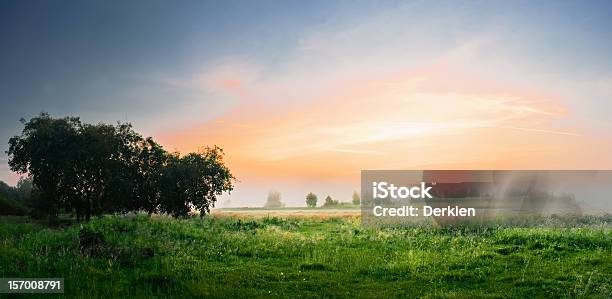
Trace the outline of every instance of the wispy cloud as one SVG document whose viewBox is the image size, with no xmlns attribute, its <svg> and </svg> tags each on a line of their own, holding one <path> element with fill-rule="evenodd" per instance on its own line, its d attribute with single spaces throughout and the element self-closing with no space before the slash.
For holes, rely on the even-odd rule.
<svg viewBox="0 0 612 299">
<path fill-rule="evenodd" d="M 605 80 L 593 91 L 551 71 L 543 72 L 538 60 L 515 51 L 517 40 L 509 26 L 486 26 L 460 30 L 454 25 L 463 23 L 456 14 L 444 9 L 438 16 L 412 14 L 420 9 L 406 5 L 397 10 L 391 9 L 369 14 L 355 23 L 340 19 L 306 29 L 289 55 L 272 63 L 249 60 L 242 62 L 231 59 L 195 76 L 192 82 L 213 91 L 215 96 L 228 96 L 237 103 L 225 113 L 209 121 L 164 134 L 163 141 L 186 151 L 204 144 L 219 144 L 225 148 L 232 168 L 246 180 L 280 181 L 300 178 L 325 182 L 339 178 L 357 178 L 360 169 L 435 168 L 510 168 L 601 167 L 605 149 L 612 146 L 590 132 L 584 120 L 578 117 L 579 108 L 567 98 L 585 89 L 585 95 L 605 96 Z M 540 33 L 528 32 L 530 40 Z"/>
<path fill-rule="evenodd" d="M 444 85 L 451 70 L 436 68 L 416 71 L 373 80 L 338 82 L 328 94 L 298 104 L 274 100 L 258 106 L 238 106 L 225 116 L 187 132 L 177 132 L 167 137 L 166 142 L 178 144 L 185 149 L 193 148 L 204 140 L 225 146 L 237 168 L 257 169 L 261 173 L 308 173 L 327 172 L 330 167 L 338 173 L 358 172 L 360 168 L 400 165 L 444 165 L 445 161 L 458 165 L 478 165 L 472 157 L 476 154 L 495 161 L 494 156 L 507 150 L 516 156 L 516 151 L 510 149 L 518 145 L 539 149 L 545 144 L 556 144 L 564 141 L 555 136 L 579 137 L 577 133 L 558 128 L 555 122 L 567 118 L 566 110 L 551 96 L 520 90 L 505 89 L 475 78 L 466 78 L 471 85 L 452 93 L 446 88 L 437 91 L 436 86 Z M 280 95 L 263 93 L 264 97 L 274 98 Z M 266 90 L 255 84 L 254 88 L 260 91 Z M 438 159 L 442 153 L 448 158 Z"/>
</svg>

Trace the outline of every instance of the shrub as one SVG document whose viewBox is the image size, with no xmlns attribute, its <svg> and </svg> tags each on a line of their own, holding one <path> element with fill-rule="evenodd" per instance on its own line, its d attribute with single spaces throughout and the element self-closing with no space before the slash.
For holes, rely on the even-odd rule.
<svg viewBox="0 0 612 299">
<path fill-rule="evenodd" d="M 9 215 L 22 216 L 27 215 L 28 212 L 26 208 L 20 203 L 14 200 L 10 199 L 0 196 L 0 215 Z"/>
</svg>

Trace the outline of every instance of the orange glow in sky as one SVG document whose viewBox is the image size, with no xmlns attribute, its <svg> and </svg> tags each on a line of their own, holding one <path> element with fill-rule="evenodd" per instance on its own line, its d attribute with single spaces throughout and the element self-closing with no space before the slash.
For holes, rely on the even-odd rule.
<svg viewBox="0 0 612 299">
<path fill-rule="evenodd" d="M 182 152 L 196 150 L 199 146 L 216 144 L 222 146 L 228 155 L 227 160 L 239 179 L 250 183 L 287 180 L 346 181 L 356 185 L 361 169 L 570 169 L 611 167 L 612 163 L 606 158 L 610 143 L 582 129 L 556 96 L 532 90 L 511 89 L 459 74 L 450 69 L 431 68 L 378 79 L 348 81 L 338 85 L 317 98 L 295 103 L 264 100 L 279 95 L 271 94 L 268 86 L 252 86 L 252 91 L 238 83 L 239 79 L 220 80 L 219 88 L 233 93 L 236 88 L 242 100 L 226 114 L 197 126 L 163 134 L 160 139 L 170 149 L 176 149 Z"/>
<path fill-rule="evenodd" d="M 606 3 L 583 5 L 561 1 L 543 2 L 487 1 L 483 2 L 377 1 L 351 2 L 337 1 L 273 2 L 210 3 L 203 1 L 192 7 L 153 6 L 140 18 L 143 11 L 141 6 L 101 9 L 95 18 L 84 18 L 77 14 L 61 15 L 64 10 L 26 9 L 8 21 L 16 26 L 6 26 L 7 43 L 1 52 L 0 97 L 4 102 L 0 111 L 0 141 L 0 180 L 14 185 L 19 177 L 8 166 L 7 139 L 23 130 L 18 118 L 30 118 L 45 110 L 55 117 L 78 116 L 86 123 L 131 122 L 135 130 L 160 142 L 166 150 L 185 153 L 216 144 L 226 151 L 226 161 L 239 181 L 231 195 L 220 200 L 232 200 L 232 206 L 262 206 L 269 190 L 278 190 L 287 206 L 305 206 L 304 197 L 309 192 L 347 202 L 358 187 L 361 169 L 612 169 L 612 58 L 610 5 Z"/>
</svg>

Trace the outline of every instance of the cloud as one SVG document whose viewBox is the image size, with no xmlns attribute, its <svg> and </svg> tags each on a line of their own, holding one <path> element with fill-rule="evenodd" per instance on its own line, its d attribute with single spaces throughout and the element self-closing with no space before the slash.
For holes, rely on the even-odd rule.
<svg viewBox="0 0 612 299">
<path fill-rule="evenodd" d="M 259 78 L 259 71 L 255 66 L 243 63 L 230 63 L 232 62 L 219 65 L 213 65 L 210 69 L 203 72 L 194 74 L 190 80 L 189 84 L 194 88 L 214 94 L 225 93 L 238 97 L 242 97 L 251 96 L 249 89 Z"/>
<path fill-rule="evenodd" d="M 568 94 L 576 95 L 585 89 L 566 77 L 552 76 L 548 70 L 539 69 L 533 58 L 506 50 L 514 41 L 504 34 L 509 28 L 488 27 L 460 30 L 458 16 L 449 11 L 437 18 L 407 12 L 405 7 L 373 14 L 354 23 L 341 19 L 307 29 L 286 59 L 267 63 L 261 61 L 229 59 L 194 77 L 195 86 L 202 86 L 215 97 L 227 96 L 236 102 L 229 110 L 213 119 L 161 134 L 162 142 L 188 152 L 204 145 L 217 144 L 225 148 L 231 168 L 246 182 L 274 182 L 288 180 L 317 180 L 323 184 L 335 179 L 357 180 L 360 169 L 443 168 L 458 169 L 516 169 L 595 168 L 612 166 L 605 152 L 612 147 L 605 137 L 610 133 L 594 135 L 585 121 L 577 113 L 579 107 L 568 105 Z M 585 90 L 585 96 L 607 94 Z M 606 80 L 596 88 L 605 92 Z"/>
<path fill-rule="evenodd" d="M 475 156 L 480 155 L 482 162 L 506 151 L 515 156 L 517 146 L 542 152 L 568 141 L 563 136 L 573 138 L 578 136 L 577 132 L 556 126 L 556 122 L 567 117 L 567 111 L 552 97 L 527 91 L 506 89 L 476 78 L 467 78 L 451 69 L 443 70 L 437 66 L 431 69 L 423 69 L 374 80 L 337 82 L 335 89 L 326 95 L 296 104 L 289 104 L 278 101 L 265 104 L 237 106 L 231 112 L 211 122 L 183 132 L 176 132 L 164 136 L 164 142 L 177 145 L 184 150 L 193 150 L 205 142 L 218 144 L 225 147 L 235 168 L 264 175 L 307 175 L 332 176 L 353 173 L 365 168 L 397 167 L 397 165 L 431 165 L 451 161 L 455 164 L 477 166 Z M 471 82 L 452 92 L 452 84 L 447 84 L 447 77 L 463 77 L 462 83 Z M 273 98 L 279 95 L 271 93 L 261 96 Z"/>
</svg>

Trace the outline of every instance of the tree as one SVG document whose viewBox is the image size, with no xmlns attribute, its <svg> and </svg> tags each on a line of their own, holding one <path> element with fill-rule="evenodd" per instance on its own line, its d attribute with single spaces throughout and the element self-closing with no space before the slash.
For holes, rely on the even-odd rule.
<svg viewBox="0 0 612 299">
<path fill-rule="evenodd" d="M 16 187 L 14 188 L 17 195 L 17 197 L 20 201 L 27 202 L 30 198 L 32 194 L 34 188 L 32 178 L 28 177 L 21 177 L 18 181 Z"/>
<path fill-rule="evenodd" d="M 22 120 L 24 128 L 20 136 L 15 136 L 9 140 L 9 167 L 19 173 L 27 173 L 31 180 L 30 188 L 24 183 L 23 190 L 29 189 L 36 214 L 47 215 L 52 220 L 60 212 L 74 212 L 79 219 L 107 213 L 144 210 L 150 213 L 166 212 L 176 216 L 183 216 L 194 210 L 203 215 L 213 207 L 218 195 L 232 190 L 235 179 L 224 163 L 222 149 L 216 146 L 183 156 L 168 153 L 150 138 L 144 138 L 133 130 L 129 123 L 119 123 L 115 126 L 104 124 L 85 124 L 75 117 L 54 119 L 44 112 L 28 121 Z"/>
<path fill-rule="evenodd" d="M 280 208 L 285 206 L 283 202 L 282 204 L 281 197 L 281 193 L 277 191 L 270 191 L 268 194 L 266 203 L 264 204 L 264 208 Z"/>
<path fill-rule="evenodd" d="M 0 215 L 27 215 L 31 210 L 32 205 L 31 200 L 33 191 L 32 180 L 28 178 L 21 177 L 15 187 L 10 186 L 4 182 L 0 180 Z"/>
<path fill-rule="evenodd" d="M 190 204 L 199 212 L 201 217 L 210 212 L 210 208 L 214 206 L 218 196 L 225 192 L 232 192 L 235 178 L 231 173 L 229 169 L 224 163 L 224 151 L 219 147 L 215 146 L 205 148 L 198 153 L 190 153 L 184 157 L 185 162 L 191 166 L 191 170 L 195 173 L 194 182 L 188 189 L 190 198 Z"/>
<path fill-rule="evenodd" d="M 34 209 L 40 196 L 40 192 L 38 192 L 37 188 L 33 185 L 33 181 L 31 177 L 21 177 L 18 182 L 15 188 L 14 188 L 16 192 L 18 201 L 27 209 L 29 214 L 38 218 L 42 216 L 39 212 L 37 215 Z"/>
<path fill-rule="evenodd" d="M 160 211 L 175 216 L 187 216 L 191 208 L 187 205 L 188 201 L 186 189 L 188 188 L 191 178 L 189 177 L 191 172 L 183 161 L 178 153 L 168 155 L 166 164 L 163 168 L 162 179 L 160 183 L 160 198 L 159 207 Z"/>
<path fill-rule="evenodd" d="M 218 196 L 225 192 L 231 192 L 233 188 L 234 177 L 223 161 L 224 154 L 222 149 L 216 146 L 212 148 L 208 147 L 198 153 L 191 153 L 181 157 L 177 152 L 168 156 L 168 160 L 163 170 L 162 178 L 160 184 L 160 210 L 175 216 L 186 216 L 193 210 L 199 213 L 201 217 L 210 212 L 210 208 L 214 206 Z"/>
<path fill-rule="evenodd" d="M 66 172 L 61 191 L 66 200 L 63 207 L 75 212 L 78 220 L 82 218 L 88 219 L 93 215 L 100 215 L 104 213 L 133 211 L 141 207 L 136 202 L 136 186 L 139 168 L 138 154 L 143 140 L 142 136 L 135 132 L 129 123 L 120 123 L 115 126 L 100 123 L 95 125 L 78 123 L 75 141 L 65 150 L 72 154 L 67 159 L 66 164 L 71 166 Z"/>
<path fill-rule="evenodd" d="M 355 191 L 354 192 L 352 196 L 352 203 L 355 205 L 360 205 L 361 199 L 359 194 Z"/>
<path fill-rule="evenodd" d="M 26 215 L 28 212 L 24 200 L 26 198 L 21 196 L 21 189 L 17 187 L 12 187 L 0 180 L 0 215 Z M 22 181 L 20 178 L 20 184 Z"/>
<path fill-rule="evenodd" d="M 72 170 L 74 160 L 72 151 L 78 136 L 78 128 L 81 124 L 78 118 L 70 117 L 55 119 L 42 112 L 38 117 L 33 118 L 29 121 L 20 120 L 25 125 L 21 135 L 10 138 L 9 143 L 9 148 L 7 152 L 9 159 L 9 166 L 11 170 L 22 174 L 26 173 L 32 177 L 33 183 L 41 192 L 37 202 L 41 213 L 47 215 L 51 222 L 55 219 L 60 208 L 64 206 L 68 198 L 66 193 L 70 190 L 71 181 L 70 174 Z"/>
<path fill-rule="evenodd" d="M 4 194 L 0 193 L 0 215 L 15 215 L 20 216 L 28 214 L 26 209 L 22 204 L 22 203 L 10 198 L 6 197 Z"/>
<path fill-rule="evenodd" d="M 148 140 L 153 140 L 150 138 L 144 138 L 138 133 L 134 131 L 132 125 L 128 123 L 118 123 L 106 138 L 107 146 L 111 149 L 110 156 L 108 152 L 102 152 L 101 155 L 107 155 L 108 159 L 99 163 L 106 164 L 108 176 L 105 179 L 105 196 L 100 198 L 101 201 L 96 214 L 112 212 L 128 212 L 132 211 L 143 210 L 145 205 L 143 201 L 142 186 L 143 182 L 141 177 L 146 175 L 146 171 L 151 169 L 143 169 L 141 165 L 146 164 L 143 160 L 141 153 L 146 150 Z M 96 126 L 104 126 L 102 123 Z"/>
<path fill-rule="evenodd" d="M 147 211 L 149 215 L 160 211 L 161 197 L 161 186 L 165 167 L 168 163 L 170 157 L 166 151 L 150 137 L 142 140 L 139 148 L 136 166 L 137 175 L 133 178 L 135 189 L 134 203 L 131 204 L 132 209 L 141 209 Z"/>
<path fill-rule="evenodd" d="M 79 127 L 77 141 L 72 149 L 72 167 L 67 185 L 69 194 L 69 206 L 76 212 L 78 220 L 83 216 L 88 220 L 91 216 L 113 211 L 119 206 L 113 205 L 112 188 L 119 187 L 111 181 L 115 180 L 115 175 L 122 176 L 125 169 L 121 167 L 121 156 L 118 148 L 122 142 L 114 126 L 102 124 L 95 125 L 85 124 Z M 123 192 L 122 197 L 131 195 Z"/>
<path fill-rule="evenodd" d="M 306 203 L 308 207 L 312 208 L 316 207 L 318 198 L 317 197 L 314 193 L 310 192 L 306 197 Z"/>
<path fill-rule="evenodd" d="M 8 198 L 15 198 L 17 197 L 17 193 L 15 189 L 4 182 L 2 181 L 0 181 L 0 195 L 1 195 Z"/>
<path fill-rule="evenodd" d="M 339 204 L 339 201 L 335 200 L 330 196 L 328 195 L 325 199 L 324 206 L 328 207 L 331 206 L 335 206 Z"/>
</svg>

